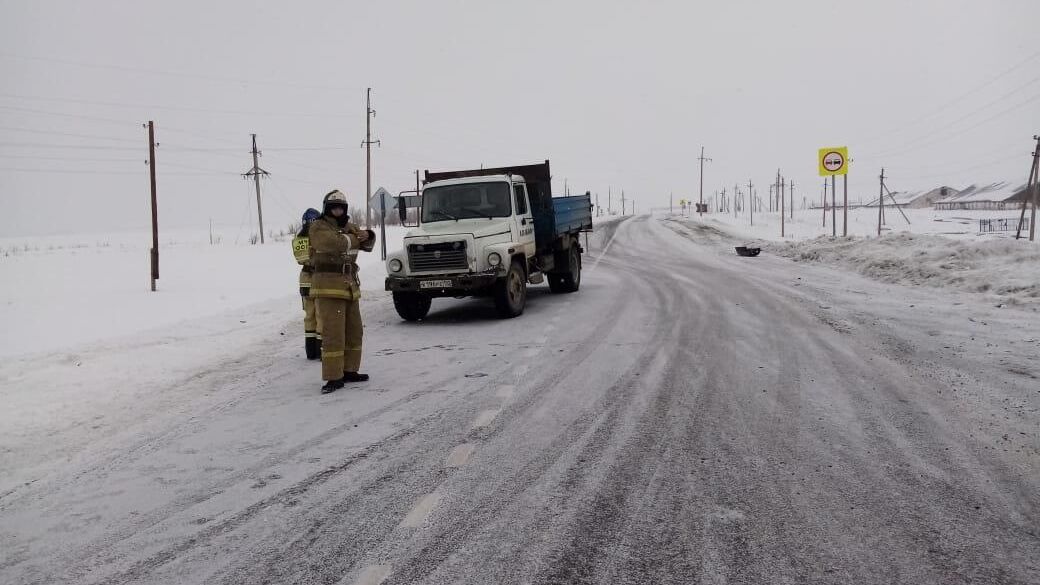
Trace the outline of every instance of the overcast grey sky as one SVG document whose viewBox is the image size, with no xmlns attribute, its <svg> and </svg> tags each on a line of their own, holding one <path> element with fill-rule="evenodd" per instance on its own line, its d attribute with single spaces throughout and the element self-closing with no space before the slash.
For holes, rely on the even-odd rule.
<svg viewBox="0 0 1040 585">
<path fill-rule="evenodd" d="M 764 194 L 778 167 L 795 182 L 797 196 L 821 197 L 815 149 L 848 144 L 853 161 L 850 188 L 852 199 L 876 196 L 878 171 L 884 164 L 892 190 L 1027 178 L 1032 135 L 1040 132 L 1040 2 L 1033 0 L 613 2 L 470 2 L 16 1 L 0 0 L 0 235 L 142 229 L 148 226 L 147 138 L 141 123 L 154 119 L 157 125 L 160 215 L 163 227 L 239 226 L 245 218 L 252 185 L 236 175 L 250 168 L 249 133 L 256 132 L 271 179 L 265 183 L 265 224 L 281 228 L 334 186 L 347 191 L 353 204 L 364 205 L 364 88 L 373 87 L 374 126 L 373 183 L 395 192 L 414 187 L 414 170 L 552 161 L 555 188 L 598 192 L 605 206 L 608 186 L 637 201 L 641 209 L 668 205 L 668 196 L 696 197 L 698 148 L 707 148 L 706 194 L 752 180 Z"/>
</svg>

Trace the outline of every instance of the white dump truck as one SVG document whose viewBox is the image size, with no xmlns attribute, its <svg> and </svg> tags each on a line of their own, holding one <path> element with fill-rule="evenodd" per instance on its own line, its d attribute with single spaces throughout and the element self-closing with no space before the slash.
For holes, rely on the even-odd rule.
<svg viewBox="0 0 1040 585">
<path fill-rule="evenodd" d="M 422 319 L 428 314 L 434 297 L 492 296 L 499 315 L 509 318 L 523 314 L 527 297 L 527 284 L 539 284 L 546 280 L 553 293 L 570 293 L 580 289 L 582 249 L 578 234 L 592 229 L 592 207 L 590 194 L 552 198 L 549 162 L 540 164 L 444 172 L 426 172 L 418 208 L 418 224 L 405 235 L 403 249 L 388 256 L 385 289 L 392 292 L 395 308 L 402 318 L 411 321 Z M 408 208 L 400 205 L 399 212 L 403 222 Z"/>
</svg>

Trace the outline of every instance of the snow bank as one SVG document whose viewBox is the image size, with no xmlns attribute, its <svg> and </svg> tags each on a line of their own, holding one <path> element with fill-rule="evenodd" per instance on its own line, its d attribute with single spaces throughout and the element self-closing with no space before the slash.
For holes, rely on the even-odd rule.
<svg viewBox="0 0 1040 585">
<path fill-rule="evenodd" d="M 898 233 L 870 239 L 820 237 L 810 240 L 795 242 L 760 242 L 764 250 L 800 261 L 821 262 L 841 265 L 884 282 L 945 287 L 994 295 L 998 300 L 1011 304 L 1040 304 L 1040 247 L 1025 241 L 999 240 L 976 242 L 950 239 L 941 236 Z"/>
</svg>

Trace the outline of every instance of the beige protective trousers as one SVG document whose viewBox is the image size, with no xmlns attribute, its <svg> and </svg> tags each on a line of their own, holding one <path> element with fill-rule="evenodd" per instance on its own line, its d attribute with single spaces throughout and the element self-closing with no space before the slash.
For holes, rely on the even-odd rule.
<svg viewBox="0 0 1040 585">
<path fill-rule="evenodd" d="M 322 346 L 322 379 L 326 381 L 341 379 L 346 372 L 357 372 L 360 367 L 362 350 L 363 330 L 360 309 L 360 301 L 322 297 L 316 299 L 317 319 L 321 324 Z"/>
<path fill-rule="evenodd" d="M 304 321 L 305 337 L 315 337 L 321 340 L 321 329 L 317 317 L 315 298 L 309 297 L 302 297 L 302 301 L 303 309 L 305 314 Z"/>
</svg>

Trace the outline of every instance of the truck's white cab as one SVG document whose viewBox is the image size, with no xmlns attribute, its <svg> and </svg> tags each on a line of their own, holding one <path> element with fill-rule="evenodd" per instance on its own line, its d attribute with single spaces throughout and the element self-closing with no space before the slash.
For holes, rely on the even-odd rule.
<svg viewBox="0 0 1040 585">
<path fill-rule="evenodd" d="M 406 233 L 403 249 L 390 255 L 387 261 L 388 274 L 401 277 L 446 274 L 501 272 L 508 268 L 508 261 L 522 256 L 525 270 L 536 249 L 533 215 L 523 177 L 518 175 L 491 175 L 438 181 L 427 184 L 422 193 L 420 225 Z M 499 255 L 489 257 L 493 251 Z"/>
</svg>

